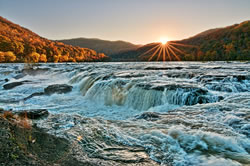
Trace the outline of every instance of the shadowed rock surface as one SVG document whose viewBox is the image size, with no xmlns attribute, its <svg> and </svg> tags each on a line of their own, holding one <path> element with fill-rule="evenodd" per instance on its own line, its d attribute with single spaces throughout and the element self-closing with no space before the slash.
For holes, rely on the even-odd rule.
<svg viewBox="0 0 250 166">
<path fill-rule="evenodd" d="M 28 83 L 32 81 L 24 80 L 26 81 L 16 82 L 8 83 L 4 85 L 3 86 L 4 89 L 7 90 L 15 88 L 15 87 L 23 85 L 24 83 Z"/>
<path fill-rule="evenodd" d="M 56 93 L 61 94 L 71 92 L 73 87 L 69 85 L 63 84 L 56 84 L 54 85 L 49 85 L 46 89 L 45 87 L 44 92 L 46 95 L 50 95 Z"/>
</svg>

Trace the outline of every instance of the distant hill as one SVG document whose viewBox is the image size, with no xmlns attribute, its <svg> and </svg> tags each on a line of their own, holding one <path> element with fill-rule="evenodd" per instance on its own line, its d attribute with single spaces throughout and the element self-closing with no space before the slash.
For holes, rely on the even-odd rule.
<svg viewBox="0 0 250 166">
<path fill-rule="evenodd" d="M 4 18 L 0 16 L 0 62 L 60 62 L 72 62 L 95 61 L 100 61 L 107 60 L 108 57 L 102 53 L 98 53 L 92 49 L 76 47 L 64 44 L 60 42 L 56 42 L 43 38 L 29 30 L 11 22 Z"/>
<path fill-rule="evenodd" d="M 140 57 L 140 56 L 144 54 L 146 52 L 154 47 L 160 43 L 149 43 L 151 44 L 147 44 L 133 50 L 131 50 L 115 54 L 114 54 L 109 57 L 113 60 L 111 61 L 144 61 L 146 60 Z"/>
<path fill-rule="evenodd" d="M 133 50 L 139 47 L 139 45 L 135 45 L 131 43 L 122 41 L 111 41 L 98 39 L 92 38 L 93 39 L 87 38 L 74 38 L 76 39 L 60 40 L 57 41 L 74 46 L 85 47 L 96 50 L 96 51 L 101 52 L 109 56 L 131 50 Z"/>
<path fill-rule="evenodd" d="M 175 45 L 176 48 L 180 50 L 185 53 L 175 52 L 181 60 L 186 61 L 215 61 L 246 60 L 250 60 L 250 21 L 245 21 L 245 22 L 222 28 L 218 28 L 205 31 L 187 39 L 179 41 L 172 41 L 180 45 Z M 118 54 L 112 55 L 111 58 L 115 61 L 146 61 L 145 57 L 149 57 L 152 52 L 149 53 L 142 56 L 143 54 L 154 47 L 160 43 L 152 43 L 140 47 L 136 49 L 125 52 Z M 172 60 L 178 60 L 173 58 Z"/>
</svg>

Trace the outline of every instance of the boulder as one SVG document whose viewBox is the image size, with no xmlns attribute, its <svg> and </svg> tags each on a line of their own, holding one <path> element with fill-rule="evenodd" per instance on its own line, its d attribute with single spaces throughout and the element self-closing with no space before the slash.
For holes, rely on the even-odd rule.
<svg viewBox="0 0 250 166">
<path fill-rule="evenodd" d="M 53 84 L 55 85 L 50 85 L 46 88 L 44 90 L 44 94 L 49 95 L 56 93 L 61 94 L 71 92 L 73 87 L 69 85 L 65 84 Z"/>
</svg>

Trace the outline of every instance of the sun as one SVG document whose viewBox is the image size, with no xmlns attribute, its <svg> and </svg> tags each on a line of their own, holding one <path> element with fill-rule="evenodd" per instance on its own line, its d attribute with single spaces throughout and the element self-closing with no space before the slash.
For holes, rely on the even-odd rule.
<svg viewBox="0 0 250 166">
<path fill-rule="evenodd" d="M 168 43 L 168 39 L 165 37 L 162 38 L 158 41 L 163 45 L 167 44 Z"/>
<path fill-rule="evenodd" d="M 183 51 L 182 51 L 180 47 L 186 47 L 195 48 L 199 51 L 199 47 L 194 45 L 190 45 L 179 43 L 181 42 L 170 41 L 166 38 L 162 38 L 157 42 L 151 43 L 151 48 L 149 45 L 149 50 L 147 50 L 139 56 L 139 57 L 143 59 L 147 59 L 149 61 L 170 61 L 174 60 L 181 61 L 181 56 L 183 56 L 187 54 Z"/>
</svg>

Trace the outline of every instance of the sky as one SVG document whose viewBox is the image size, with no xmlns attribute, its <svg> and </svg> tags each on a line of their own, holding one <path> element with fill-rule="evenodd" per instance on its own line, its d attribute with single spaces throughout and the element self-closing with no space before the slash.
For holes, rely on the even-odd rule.
<svg viewBox="0 0 250 166">
<path fill-rule="evenodd" d="M 179 40 L 187 38 L 206 30 L 213 28 L 228 26 L 233 24 L 242 22 L 250 19 L 250 0 L 0 0 L 0 15 L 5 18 L 11 21 L 29 29 L 43 37 L 55 40 L 83 37 L 90 38 L 98 38 L 108 40 L 122 40 L 138 44 L 144 44 L 158 41 L 162 38 L 166 38 L 169 40 Z"/>
</svg>

